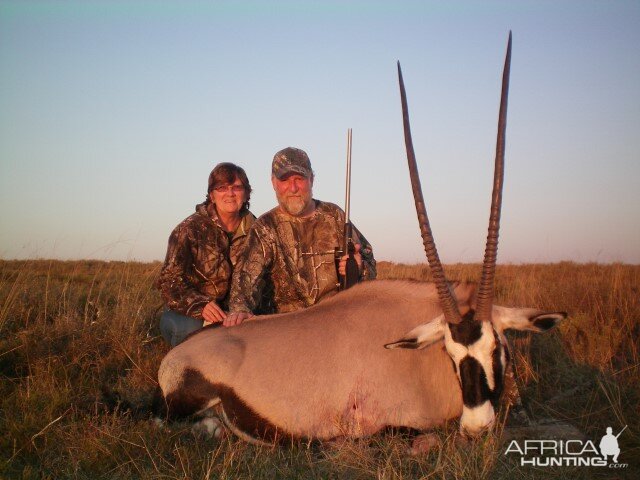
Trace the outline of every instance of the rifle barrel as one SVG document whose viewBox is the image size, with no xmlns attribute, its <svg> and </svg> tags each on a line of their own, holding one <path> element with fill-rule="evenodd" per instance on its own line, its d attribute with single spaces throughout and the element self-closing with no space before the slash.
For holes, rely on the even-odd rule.
<svg viewBox="0 0 640 480">
<path fill-rule="evenodd" d="M 351 172 L 351 163 L 352 141 L 352 130 L 353 129 L 349 128 L 347 137 L 347 165 L 346 178 L 345 211 L 345 221 L 347 224 L 350 220 L 350 194 Z"/>
<path fill-rule="evenodd" d="M 628 425 L 624 425 L 626 426 L 616 435 L 616 439 L 620 436 L 622 432 L 626 429 Z"/>
</svg>

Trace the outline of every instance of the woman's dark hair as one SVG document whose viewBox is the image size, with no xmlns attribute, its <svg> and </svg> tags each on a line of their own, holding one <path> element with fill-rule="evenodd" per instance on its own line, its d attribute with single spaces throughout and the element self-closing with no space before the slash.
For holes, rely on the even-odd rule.
<svg viewBox="0 0 640 480">
<path fill-rule="evenodd" d="M 224 162 L 218 164 L 210 173 L 208 181 L 208 188 L 206 202 L 207 205 L 211 202 L 210 195 L 211 191 L 217 187 L 223 185 L 229 185 L 235 182 L 236 179 L 239 179 L 245 189 L 246 199 L 242 207 L 242 211 L 250 209 L 249 208 L 250 195 L 252 190 L 246 173 L 243 168 L 228 162 Z"/>
</svg>

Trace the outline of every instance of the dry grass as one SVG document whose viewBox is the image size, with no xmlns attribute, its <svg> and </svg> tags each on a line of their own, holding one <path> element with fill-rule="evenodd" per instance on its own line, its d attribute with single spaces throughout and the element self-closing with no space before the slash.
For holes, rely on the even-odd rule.
<svg viewBox="0 0 640 480">
<path fill-rule="evenodd" d="M 497 300 L 504 305 L 525 305 L 570 312 L 570 317 L 556 332 L 542 336 L 518 335 L 512 336 L 525 405 L 537 417 L 556 417 L 578 426 L 589 438 L 599 439 L 607 426 L 630 425 L 620 439 L 621 460 L 630 464 L 626 471 L 615 472 L 593 468 L 523 468 L 505 455 L 498 435 L 490 435 L 464 448 L 454 441 L 455 423 L 436 432 L 442 445 L 421 459 L 406 456 L 411 439 L 396 433 L 334 445 L 298 444 L 285 448 L 264 448 L 249 446 L 233 438 L 214 441 L 194 436 L 186 424 L 159 428 L 144 415 L 154 395 L 156 370 L 167 348 L 158 336 L 157 314 L 162 302 L 152 285 L 161 265 L 96 261 L 66 262 L 42 261 L 0 261 L 0 478 L 158 478 L 169 479 L 232 478 L 346 478 L 350 479 L 449 478 L 637 478 L 639 465 L 640 414 L 639 409 L 640 267 L 617 264 L 607 265 L 562 263 L 546 265 L 500 266 L 497 277 Z M 428 268 L 423 265 L 397 265 L 383 262 L 379 263 L 380 277 L 429 280 Z M 477 281 L 479 265 L 451 265 L 446 268 L 450 278 Z M 104 396 L 105 385 L 120 396 Z"/>
</svg>

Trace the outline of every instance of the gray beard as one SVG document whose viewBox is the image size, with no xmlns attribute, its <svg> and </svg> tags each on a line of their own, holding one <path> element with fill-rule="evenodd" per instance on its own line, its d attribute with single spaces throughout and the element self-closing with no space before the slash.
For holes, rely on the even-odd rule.
<svg viewBox="0 0 640 480">
<path fill-rule="evenodd" d="M 305 198 L 299 197 L 301 198 L 286 198 L 278 199 L 280 207 L 287 213 L 292 216 L 296 217 L 300 215 L 305 211 L 309 204 L 312 200 L 311 197 L 305 202 Z"/>
</svg>

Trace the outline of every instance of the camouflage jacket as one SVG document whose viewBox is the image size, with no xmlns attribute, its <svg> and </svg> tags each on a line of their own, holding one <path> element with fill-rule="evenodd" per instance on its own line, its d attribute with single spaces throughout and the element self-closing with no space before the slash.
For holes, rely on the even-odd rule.
<svg viewBox="0 0 640 480">
<path fill-rule="evenodd" d="M 337 292 L 339 283 L 336 266 L 336 249 L 342 245 L 345 214 L 339 207 L 333 204 L 315 200 L 317 209 L 310 218 L 294 218 L 284 213 L 277 207 L 261 216 L 250 229 L 246 247 L 233 278 L 229 308 L 231 312 L 257 312 L 258 302 L 265 302 L 264 297 L 271 296 L 271 310 L 277 312 L 288 312 L 308 307 Z M 376 264 L 370 243 L 354 228 L 355 241 L 360 243 L 364 267 L 362 279 L 373 279 L 376 275 Z"/>
<path fill-rule="evenodd" d="M 156 284 L 168 308 L 182 314 L 195 318 L 202 318 L 202 310 L 207 303 L 214 300 L 226 311 L 228 305 L 228 298 L 233 270 L 239 256 L 245 245 L 249 229 L 255 220 L 255 216 L 249 212 L 244 215 L 236 231 L 231 235 L 222 228 L 213 204 L 206 205 L 203 203 L 196 206 L 196 212 L 180 223 L 173 231 L 169 239 L 166 259 Z"/>
</svg>

